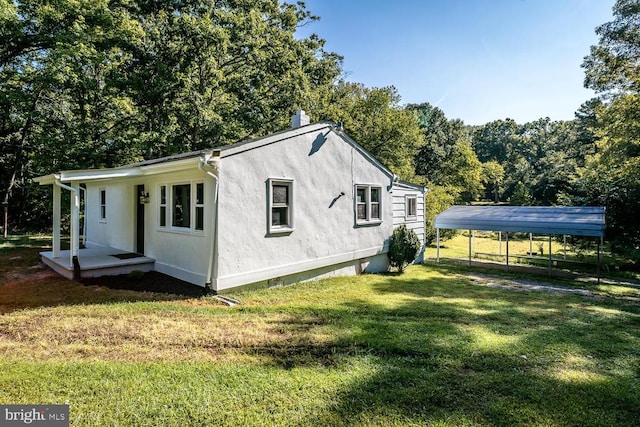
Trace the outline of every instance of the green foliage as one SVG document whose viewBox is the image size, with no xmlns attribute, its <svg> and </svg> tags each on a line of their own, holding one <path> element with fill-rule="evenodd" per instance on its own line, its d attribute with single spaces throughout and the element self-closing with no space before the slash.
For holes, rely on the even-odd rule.
<svg viewBox="0 0 640 427">
<path fill-rule="evenodd" d="M 596 204 L 605 206 L 607 210 L 607 238 L 617 243 L 616 250 L 621 251 L 640 246 L 640 223 L 636 214 L 640 211 L 640 141 L 640 123 L 638 119 L 640 112 L 640 95 L 630 94 L 615 98 L 600 112 L 596 134 L 599 138 L 597 153 L 588 157 L 587 165 L 579 180 L 581 192 L 576 199 L 586 204 Z"/>
<path fill-rule="evenodd" d="M 313 92 L 333 83 L 341 71 L 341 56 L 323 50 L 324 41 L 314 35 L 300 39 L 295 34 L 298 27 L 315 19 L 301 2 L 295 5 L 269 0 L 247 2 L 202 0 L 190 2 L 109 2 L 105 0 L 62 1 L 40 0 L 7 2 L 0 2 L 0 120 L 0 198 L 29 212 L 38 211 L 37 201 L 28 182 L 29 178 L 55 170 L 116 166 L 134 161 L 231 143 L 250 135 L 269 133 L 287 127 L 290 115 L 311 99 Z M 21 219 L 11 212 L 15 228 Z"/>
<path fill-rule="evenodd" d="M 640 207 L 640 115 L 640 4 L 633 0 L 618 0 L 613 7 L 614 20 L 596 28 L 596 32 L 600 37 L 598 44 L 591 47 L 590 55 L 586 57 L 583 66 L 585 70 L 585 86 L 596 90 L 607 102 L 600 101 L 592 102 L 585 117 L 586 126 L 593 136 L 597 148 L 596 152 L 588 157 L 585 169 L 580 177 L 580 191 L 575 199 L 584 203 L 605 205 L 607 209 L 607 236 L 618 244 L 620 250 L 640 247 L 640 222 L 637 217 Z"/>
<path fill-rule="evenodd" d="M 434 225 L 436 216 L 450 207 L 454 205 L 455 201 L 458 196 L 456 189 L 450 187 L 434 186 L 430 186 L 425 198 L 425 244 L 430 245 L 434 243 L 436 239 L 436 231 Z M 456 230 L 444 229 L 440 231 L 440 237 L 445 240 L 451 238 L 457 234 Z"/>
<path fill-rule="evenodd" d="M 585 86 L 601 93 L 610 92 L 614 94 L 627 92 L 640 93 L 640 64 L 638 60 L 640 56 L 640 3 L 636 0 L 617 0 L 613 8 L 613 21 L 605 23 L 597 27 L 595 31 L 600 38 L 598 44 L 591 47 L 590 53 L 584 60 L 582 65 L 585 70 Z"/>
<path fill-rule="evenodd" d="M 509 200 L 509 204 L 516 206 L 528 206 L 534 204 L 534 199 L 525 185 L 520 181 L 515 185 L 514 191 Z"/>
<path fill-rule="evenodd" d="M 456 203 L 468 203 L 478 199 L 484 188 L 482 182 L 482 165 L 476 156 L 469 142 L 465 140 L 461 140 L 456 143 L 450 156 L 442 166 L 443 171 L 446 177 L 442 182 L 443 185 L 453 188 L 458 195 L 456 199 Z"/>
<path fill-rule="evenodd" d="M 492 122 L 474 130 L 472 136 L 472 145 L 479 154 L 479 159 L 484 162 L 497 161 L 504 169 L 504 182 L 499 185 L 507 198 L 514 194 L 518 181 L 525 186 L 538 205 L 554 205 L 559 203 L 559 197 L 575 191 L 575 184 L 580 168 L 584 166 L 585 154 L 591 143 L 584 122 L 551 121 L 547 117 L 520 125 L 509 119 Z M 495 186 L 485 182 L 491 187 L 493 194 L 485 194 L 486 198 L 495 200 Z"/>
<path fill-rule="evenodd" d="M 427 182 L 438 185 L 443 185 L 446 175 L 442 167 L 454 150 L 456 142 L 464 138 L 464 129 L 461 121 L 449 121 L 445 116 L 442 110 L 427 103 L 416 105 L 407 105 L 407 109 L 414 112 L 418 120 L 422 134 L 423 140 L 415 159 L 415 164 L 416 174 L 424 177 Z"/>
<path fill-rule="evenodd" d="M 482 164 L 482 179 L 484 184 L 486 184 L 486 189 L 490 199 L 492 194 L 495 197 L 494 202 L 499 203 L 499 196 L 504 180 L 504 169 L 502 165 L 494 160 L 492 160 Z"/>
<path fill-rule="evenodd" d="M 421 246 L 419 238 L 413 230 L 409 229 L 403 224 L 394 229 L 390 241 L 388 255 L 390 267 L 396 268 L 401 274 L 404 270 L 405 266 L 415 260 Z"/>
<path fill-rule="evenodd" d="M 336 85 L 328 86 L 317 92 L 313 103 L 307 108 L 314 119 L 342 122 L 346 132 L 384 164 L 406 181 L 411 181 L 415 178 L 413 161 L 417 148 L 423 142 L 417 120 L 411 112 L 399 107 L 400 98 L 395 87 L 375 88 L 367 88 L 362 84 L 339 81 Z"/>
<path fill-rule="evenodd" d="M 520 146 L 520 126 L 513 120 L 508 118 L 505 120 L 497 120 L 476 128 L 472 131 L 472 145 L 478 157 L 481 162 L 496 161 L 502 164 L 506 163 L 515 149 Z"/>
<path fill-rule="evenodd" d="M 461 120 L 448 120 L 440 109 L 427 103 L 417 105 L 407 105 L 407 109 L 414 112 L 419 122 L 423 137 L 423 141 L 415 157 L 415 166 L 416 174 L 424 177 L 430 188 L 434 185 L 451 187 L 455 192 L 458 203 L 476 201 L 483 189 L 482 180 L 482 167 L 470 143 L 469 129 Z"/>
</svg>

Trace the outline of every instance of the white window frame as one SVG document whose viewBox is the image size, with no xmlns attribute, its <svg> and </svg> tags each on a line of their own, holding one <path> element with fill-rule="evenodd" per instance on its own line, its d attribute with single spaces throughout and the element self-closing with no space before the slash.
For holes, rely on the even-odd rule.
<svg viewBox="0 0 640 427">
<path fill-rule="evenodd" d="M 268 194 L 267 209 L 268 215 L 267 231 L 269 235 L 280 234 L 287 234 L 294 231 L 294 211 L 295 201 L 294 180 L 286 178 L 268 178 Z M 288 187 L 288 199 L 286 204 L 275 204 L 273 201 L 273 190 L 274 186 L 284 186 Z M 282 208 L 287 207 L 287 224 L 283 225 L 273 225 L 273 208 Z"/>
<path fill-rule="evenodd" d="M 203 235 L 207 226 L 205 213 L 206 193 L 206 187 L 203 180 L 193 180 L 187 181 L 163 182 L 158 184 L 158 202 L 157 206 L 158 218 L 158 230 L 168 232 L 172 232 L 186 234 Z M 174 186 L 190 185 L 189 227 L 174 226 L 174 211 L 175 207 L 174 202 Z M 203 217 L 203 229 L 196 229 L 196 209 L 202 209 Z M 198 184 L 203 184 L 203 203 L 197 203 L 197 188 Z M 163 207 L 165 208 L 165 226 L 160 225 L 160 212 Z M 162 203 L 161 195 L 162 187 L 165 187 L 165 204 Z"/>
<path fill-rule="evenodd" d="M 382 186 L 371 184 L 356 184 L 354 187 L 354 216 L 356 225 L 374 225 L 381 224 L 383 220 Z M 365 219 L 358 218 L 358 206 L 364 204 L 365 208 Z M 371 192 L 372 188 L 378 190 L 378 202 L 371 202 Z M 372 218 L 372 205 L 376 204 L 378 205 L 378 218 Z M 365 198 L 364 202 L 358 200 L 358 190 L 365 190 Z"/>
<path fill-rule="evenodd" d="M 417 201 L 417 195 L 413 194 L 407 194 L 409 195 L 405 195 L 405 220 L 408 221 L 413 221 L 417 220 L 417 206 L 418 208 Z M 414 209 L 413 215 L 410 211 L 410 201 L 413 201 Z"/>
<path fill-rule="evenodd" d="M 100 188 L 99 191 L 99 222 L 104 223 L 108 222 L 107 221 L 107 207 L 106 188 Z"/>
<path fill-rule="evenodd" d="M 168 208 L 168 199 L 169 201 L 167 190 L 167 184 L 161 184 L 158 188 L 158 227 L 162 229 L 167 228 L 167 222 L 168 214 L 167 216 Z M 161 223 L 162 217 L 161 211 L 164 207 L 164 224 Z M 164 199 L 163 201 L 162 194 L 163 189 L 164 191 Z"/>
<path fill-rule="evenodd" d="M 195 190 L 195 198 L 193 199 L 194 215 L 193 217 L 194 221 L 193 223 L 194 231 L 199 232 L 203 232 L 205 224 L 204 206 L 205 196 L 205 189 L 204 182 L 197 182 L 194 184 Z M 197 223 L 198 211 L 200 210 L 202 213 L 202 228 L 198 228 Z M 198 202 L 198 186 L 202 186 L 202 198 L 201 203 Z"/>
</svg>

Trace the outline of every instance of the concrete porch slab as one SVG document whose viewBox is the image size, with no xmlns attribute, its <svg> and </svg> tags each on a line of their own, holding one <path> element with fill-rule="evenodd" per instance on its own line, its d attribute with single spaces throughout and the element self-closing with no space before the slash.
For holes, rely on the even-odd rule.
<svg viewBox="0 0 640 427">
<path fill-rule="evenodd" d="M 111 275 L 127 274 L 136 270 L 145 272 L 154 270 L 155 259 L 133 254 L 129 252 L 109 247 L 101 247 L 99 248 L 88 248 L 80 249 L 78 253 L 78 259 L 81 270 L 81 277 L 97 277 Z M 73 279 L 73 265 L 70 264 L 70 250 L 64 250 L 60 252 L 60 257 L 53 258 L 53 251 L 40 252 L 43 263 L 50 267 L 59 274 L 69 279 Z M 119 259 L 116 255 L 122 255 Z"/>
</svg>

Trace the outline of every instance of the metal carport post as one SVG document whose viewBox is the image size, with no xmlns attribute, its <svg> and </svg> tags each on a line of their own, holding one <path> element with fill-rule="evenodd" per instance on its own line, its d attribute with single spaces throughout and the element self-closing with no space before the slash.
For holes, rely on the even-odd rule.
<svg viewBox="0 0 640 427">
<path fill-rule="evenodd" d="M 438 228 L 436 228 L 436 232 L 437 248 L 436 258 L 436 262 L 439 263 L 440 255 L 439 257 L 440 245 L 440 229 Z"/>
</svg>

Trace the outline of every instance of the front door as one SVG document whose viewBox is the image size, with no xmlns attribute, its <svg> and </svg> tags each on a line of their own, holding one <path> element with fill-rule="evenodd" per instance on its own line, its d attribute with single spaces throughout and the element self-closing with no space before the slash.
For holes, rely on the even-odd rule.
<svg viewBox="0 0 640 427">
<path fill-rule="evenodd" d="M 145 214 L 144 216 L 146 198 L 145 189 L 145 185 L 138 185 L 137 187 L 135 204 L 136 208 L 136 252 L 140 254 L 144 255 L 144 245 L 145 223 Z"/>
</svg>

